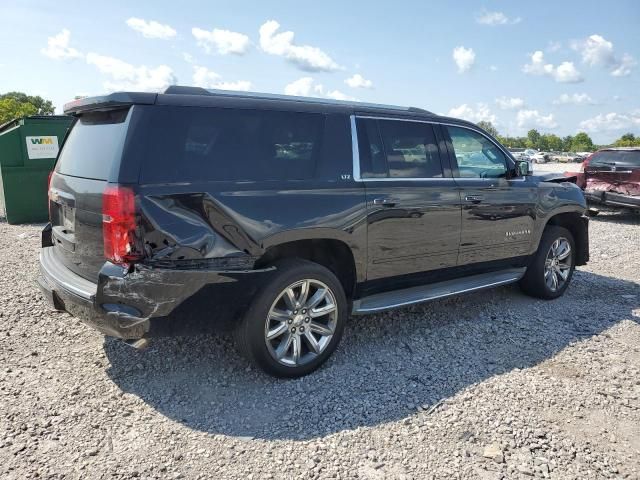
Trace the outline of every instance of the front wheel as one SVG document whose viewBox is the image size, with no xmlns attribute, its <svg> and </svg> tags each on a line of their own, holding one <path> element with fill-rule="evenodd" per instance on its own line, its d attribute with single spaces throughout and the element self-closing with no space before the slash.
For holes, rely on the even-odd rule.
<svg viewBox="0 0 640 480">
<path fill-rule="evenodd" d="M 575 243 L 571 232 L 564 227 L 556 226 L 548 226 L 543 233 L 538 249 L 533 259 L 520 283 L 522 290 L 529 295 L 544 299 L 554 299 L 560 297 L 566 290 L 572 278 L 575 267 Z"/>
<path fill-rule="evenodd" d="M 347 316 L 347 303 L 342 285 L 332 272 L 319 264 L 300 259 L 294 259 L 278 262 L 276 278 L 265 286 L 255 299 L 235 333 L 236 342 L 241 352 L 262 370 L 274 376 L 293 378 L 309 374 L 323 364 L 333 352 L 339 343 Z"/>
</svg>

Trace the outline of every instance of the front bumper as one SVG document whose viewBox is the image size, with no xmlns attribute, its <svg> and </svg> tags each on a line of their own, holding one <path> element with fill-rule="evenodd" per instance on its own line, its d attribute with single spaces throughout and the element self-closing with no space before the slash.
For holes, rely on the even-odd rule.
<svg viewBox="0 0 640 480">
<path fill-rule="evenodd" d="M 640 209 L 640 196 L 634 195 L 626 195 L 608 191 L 585 191 L 585 198 L 590 202 L 600 203 L 600 204 L 617 207 L 621 207 L 635 209 Z"/>
<path fill-rule="evenodd" d="M 40 275 L 37 282 L 44 296 L 54 308 L 67 312 L 106 335 L 128 340 L 157 336 L 184 334 L 213 329 L 228 329 L 244 311 L 259 288 L 267 282 L 276 269 L 238 271 L 182 270 L 152 268 L 137 264 L 131 272 L 106 261 L 98 276 L 98 283 L 94 283 L 72 272 L 56 258 L 53 246 L 40 249 Z"/>
</svg>

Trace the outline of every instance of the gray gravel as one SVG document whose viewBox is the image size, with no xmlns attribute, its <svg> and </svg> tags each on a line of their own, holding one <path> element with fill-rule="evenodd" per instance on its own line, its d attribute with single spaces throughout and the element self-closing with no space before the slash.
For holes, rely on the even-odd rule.
<svg viewBox="0 0 640 480">
<path fill-rule="evenodd" d="M 228 339 L 213 337 L 162 339 L 142 353 L 100 335 L 66 314 L 49 311 L 32 283 L 37 271 L 38 226 L 0 226 L 0 478 L 243 478 L 478 479 L 523 478 L 640 478 L 640 215 L 603 214 L 591 222 L 592 262 L 578 271 L 565 297 L 550 303 L 525 297 L 513 286 L 373 316 L 354 318 L 348 325 L 340 348 L 325 368 L 307 378 L 291 381 L 275 380 L 253 370 L 238 357 Z"/>
</svg>

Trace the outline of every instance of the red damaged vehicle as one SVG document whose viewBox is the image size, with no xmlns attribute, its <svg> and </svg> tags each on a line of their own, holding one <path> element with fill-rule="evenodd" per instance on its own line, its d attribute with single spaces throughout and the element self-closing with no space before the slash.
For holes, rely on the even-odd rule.
<svg viewBox="0 0 640 480">
<path fill-rule="evenodd" d="M 608 148 L 599 150 L 586 159 L 583 163 L 584 185 L 583 185 L 585 197 L 589 202 L 614 207 L 621 207 L 635 209 L 640 211 L 640 147 L 632 147 L 628 148 Z"/>
</svg>

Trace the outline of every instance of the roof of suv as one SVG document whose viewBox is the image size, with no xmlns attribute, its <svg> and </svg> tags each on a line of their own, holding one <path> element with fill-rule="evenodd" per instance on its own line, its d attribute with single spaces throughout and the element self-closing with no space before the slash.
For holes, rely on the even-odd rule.
<svg viewBox="0 0 640 480">
<path fill-rule="evenodd" d="M 101 96 L 83 98 L 64 105 L 64 114 L 74 114 L 90 111 L 111 109 L 136 104 L 148 105 L 205 106 L 256 108 L 277 108 L 313 112 L 395 116 L 401 117 L 422 118 L 471 126 L 477 129 L 477 125 L 468 121 L 439 115 L 421 108 L 380 104 L 352 101 L 262 93 L 219 90 L 208 90 L 200 87 L 178 86 L 170 86 L 162 93 L 128 92 L 117 92 Z"/>
<path fill-rule="evenodd" d="M 249 103 L 263 104 L 267 102 L 271 104 L 275 103 L 314 106 L 319 110 L 338 110 L 369 111 L 426 115 L 433 116 L 432 112 L 419 108 L 378 104 L 344 100 L 338 100 L 318 98 L 251 92 L 242 92 L 222 90 L 210 90 L 198 87 L 178 86 L 170 86 L 161 94 L 137 92 L 117 92 L 102 96 L 84 98 L 65 104 L 64 109 L 65 113 L 76 113 L 82 111 L 103 109 L 134 104 L 164 104 L 211 105 L 212 100 L 234 100 Z"/>
</svg>

